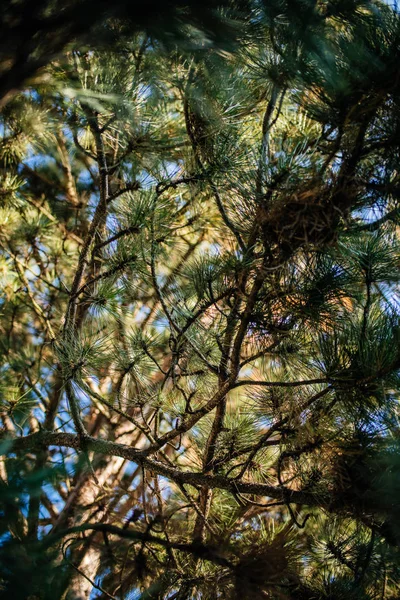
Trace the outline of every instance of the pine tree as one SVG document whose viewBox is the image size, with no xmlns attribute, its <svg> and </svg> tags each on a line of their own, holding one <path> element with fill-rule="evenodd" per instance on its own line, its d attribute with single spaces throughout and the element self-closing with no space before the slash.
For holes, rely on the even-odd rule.
<svg viewBox="0 0 400 600">
<path fill-rule="evenodd" d="M 189 45 L 171 35 L 170 44 L 143 29 L 129 36 L 119 20 L 106 21 L 112 35 L 102 49 L 72 47 L 46 67 L 45 76 L 8 100 L 1 113 L 0 168 L 1 378 L 0 597 L 21 600 L 136 599 L 369 600 L 398 598 L 400 529 L 399 392 L 400 355 L 399 270 L 400 21 L 396 10 L 374 0 L 268 0 L 250 3 L 236 14 L 235 44 L 228 51 L 198 30 Z"/>
</svg>

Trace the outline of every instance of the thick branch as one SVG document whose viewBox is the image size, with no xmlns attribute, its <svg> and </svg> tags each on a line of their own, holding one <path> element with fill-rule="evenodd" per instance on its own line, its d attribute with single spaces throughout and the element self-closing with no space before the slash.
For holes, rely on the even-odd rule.
<svg viewBox="0 0 400 600">
<path fill-rule="evenodd" d="M 309 493 L 289 489 L 278 486 L 272 486 L 261 483 L 255 483 L 231 479 L 223 475 L 206 475 L 200 472 L 185 472 L 156 460 L 148 458 L 146 451 L 136 449 L 129 446 L 87 436 L 84 440 L 76 434 L 48 432 L 43 431 L 28 436 L 17 438 L 2 438 L 10 442 L 8 448 L 3 446 L 3 452 L 14 452 L 20 450 L 34 451 L 53 446 L 60 446 L 72 448 L 78 450 L 90 451 L 109 456 L 117 456 L 144 466 L 150 471 L 168 478 L 178 484 L 189 484 L 195 487 L 204 486 L 213 489 L 224 489 L 236 493 L 266 496 L 281 501 L 329 508 L 328 501 Z"/>
</svg>

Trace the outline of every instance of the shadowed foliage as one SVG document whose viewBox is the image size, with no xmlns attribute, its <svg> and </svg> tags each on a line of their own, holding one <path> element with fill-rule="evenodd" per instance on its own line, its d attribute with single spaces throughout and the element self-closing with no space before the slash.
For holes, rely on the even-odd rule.
<svg viewBox="0 0 400 600">
<path fill-rule="evenodd" d="M 22 600 L 146 599 L 173 600 L 369 600 L 398 599 L 400 526 L 399 397 L 400 348 L 399 283 L 400 20 L 396 9 L 374 0 L 263 0 L 243 2 L 162 3 L 21 2 L 8 3 L 1 17 L 0 92 L 2 99 L 0 138 L 0 598 Z"/>
</svg>

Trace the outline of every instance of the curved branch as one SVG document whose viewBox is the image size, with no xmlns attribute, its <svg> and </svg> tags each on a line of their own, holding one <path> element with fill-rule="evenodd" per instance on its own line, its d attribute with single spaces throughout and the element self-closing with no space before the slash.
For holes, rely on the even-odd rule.
<svg viewBox="0 0 400 600">
<path fill-rule="evenodd" d="M 47 431 L 42 431 L 23 437 L 16 438 L 2 437 L 0 440 L 7 443 L 3 445 L 1 450 L 3 454 L 20 450 L 39 450 L 53 446 L 62 446 L 85 451 L 90 451 L 109 456 L 117 456 L 141 465 L 153 472 L 168 478 L 176 484 L 189 484 L 195 487 L 204 486 L 214 489 L 224 489 L 233 493 L 249 494 L 259 496 L 266 496 L 281 501 L 288 501 L 292 503 L 323 507 L 329 510 L 330 506 L 329 500 L 309 493 L 271 485 L 231 479 L 223 475 L 207 475 L 200 472 L 193 472 L 183 471 L 154 459 L 148 458 L 146 450 L 139 450 L 129 446 L 87 436 L 83 441 L 80 436 L 69 433 L 59 433 Z"/>
</svg>

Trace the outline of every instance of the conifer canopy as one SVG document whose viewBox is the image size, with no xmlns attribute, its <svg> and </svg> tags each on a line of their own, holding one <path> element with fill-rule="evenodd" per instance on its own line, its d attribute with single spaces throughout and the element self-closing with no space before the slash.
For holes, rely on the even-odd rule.
<svg viewBox="0 0 400 600">
<path fill-rule="evenodd" d="M 8 1 L 0 21 L 0 372 L 0 600 L 398 600 L 400 575 L 400 292 L 400 74 L 400 22 L 397 7 L 375 0 L 266 0 L 186 2 L 108 2 Z"/>
</svg>

